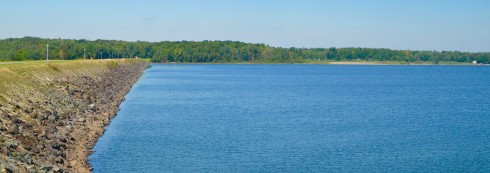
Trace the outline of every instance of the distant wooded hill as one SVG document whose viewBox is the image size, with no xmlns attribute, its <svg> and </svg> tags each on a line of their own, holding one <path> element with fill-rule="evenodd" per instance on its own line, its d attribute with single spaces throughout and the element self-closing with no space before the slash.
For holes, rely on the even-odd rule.
<svg viewBox="0 0 490 173">
<path fill-rule="evenodd" d="M 441 52 L 433 51 L 394 50 L 386 49 L 362 48 L 283 48 L 273 47 L 263 44 L 254 44 L 231 41 L 205 41 L 199 42 L 187 41 L 171 42 L 167 41 L 159 42 L 133 42 L 110 40 L 99 40 L 91 41 L 87 40 L 59 39 L 45 39 L 33 37 L 26 37 L 22 38 L 12 38 L 0 40 L 0 61 L 37 60 L 46 59 L 46 44 L 49 44 L 49 59 L 80 59 L 84 57 L 84 48 L 86 58 L 102 59 L 111 58 L 134 57 L 151 58 L 151 62 L 185 62 L 200 63 L 204 62 L 211 63 L 237 63 L 241 62 L 264 63 L 296 63 L 316 61 L 386 61 L 409 62 L 418 62 L 439 63 L 439 61 L 444 61 L 465 62 L 469 63 L 475 60 L 481 63 L 490 64 L 490 52 L 478 53 L 474 53 L 454 51 L 445 51 Z"/>
</svg>

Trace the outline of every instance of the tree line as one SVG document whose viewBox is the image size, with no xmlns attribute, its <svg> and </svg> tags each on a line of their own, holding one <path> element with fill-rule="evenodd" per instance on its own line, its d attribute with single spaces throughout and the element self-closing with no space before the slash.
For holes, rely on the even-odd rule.
<svg viewBox="0 0 490 173">
<path fill-rule="evenodd" d="M 97 40 L 93 41 L 82 39 L 77 40 L 73 39 L 45 39 L 34 37 L 25 37 L 23 38 L 11 38 L 0 40 L 0 61 L 42 60 L 46 58 L 46 45 L 49 45 L 49 58 L 62 60 L 81 59 L 85 58 L 92 59 L 125 58 L 133 57 L 150 58 L 152 62 L 211 63 L 238 63 L 242 62 L 261 63 L 298 63 L 316 61 L 388 61 L 405 62 L 409 63 L 414 62 L 427 62 L 436 64 L 442 61 L 464 62 L 469 63 L 475 60 L 481 63 L 490 64 L 490 52 L 483 52 L 475 53 L 455 51 L 426 51 L 398 50 L 367 48 L 291 48 L 272 47 L 264 44 L 255 44 L 232 41 L 203 41 L 199 42 L 189 41 L 184 41 L 172 42 L 168 41 L 158 42 L 146 42 L 142 41 L 132 42 L 112 40 Z"/>
</svg>

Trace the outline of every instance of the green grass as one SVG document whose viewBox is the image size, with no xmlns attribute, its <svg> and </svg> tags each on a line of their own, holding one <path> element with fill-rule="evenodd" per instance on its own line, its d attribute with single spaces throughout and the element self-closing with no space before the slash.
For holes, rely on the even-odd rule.
<svg viewBox="0 0 490 173">
<path fill-rule="evenodd" d="M 142 60 L 130 59 L 105 59 L 103 60 L 73 60 L 27 61 L 5 62 L 0 62 L 0 102 L 5 103 L 12 94 L 20 94 L 17 92 L 31 92 L 35 93 L 42 90 L 47 86 L 41 84 L 46 84 L 55 79 L 62 78 L 72 74 L 81 74 L 90 76 L 107 69 L 117 67 L 123 64 L 127 64 Z"/>
<path fill-rule="evenodd" d="M 139 58 L 141 59 L 148 63 L 151 63 L 151 58 Z"/>
</svg>

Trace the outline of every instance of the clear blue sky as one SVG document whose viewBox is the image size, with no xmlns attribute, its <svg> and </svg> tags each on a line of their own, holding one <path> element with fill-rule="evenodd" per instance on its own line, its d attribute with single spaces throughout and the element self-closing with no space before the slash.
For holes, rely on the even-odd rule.
<svg viewBox="0 0 490 173">
<path fill-rule="evenodd" d="M 93 0 L 0 0 L 0 38 L 32 36 L 47 38 L 98 39 L 109 39 L 133 41 L 140 40 L 148 41 L 211 40 L 232 40 L 255 43 L 264 43 L 272 46 L 289 47 L 360 47 L 423 50 L 438 50 L 479 51 L 490 52 L 490 1 L 486 0 L 239 0 Z"/>
</svg>

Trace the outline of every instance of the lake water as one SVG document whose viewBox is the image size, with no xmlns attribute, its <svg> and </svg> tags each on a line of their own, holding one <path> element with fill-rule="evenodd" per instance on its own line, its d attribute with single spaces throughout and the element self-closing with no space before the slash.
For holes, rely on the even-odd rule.
<svg viewBox="0 0 490 173">
<path fill-rule="evenodd" d="M 363 66 L 341 65 L 174 65 L 152 64 L 152 68 L 148 69 L 126 97 L 121 109 L 95 147 L 95 153 L 89 157 L 95 172 L 105 173 L 110 172 L 490 172 L 490 66 Z"/>
</svg>

